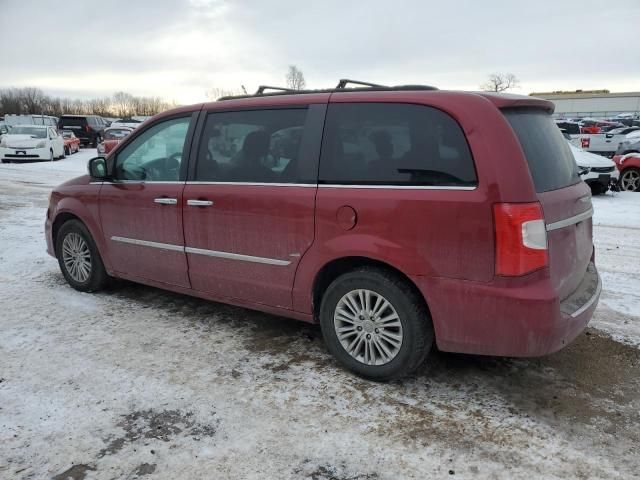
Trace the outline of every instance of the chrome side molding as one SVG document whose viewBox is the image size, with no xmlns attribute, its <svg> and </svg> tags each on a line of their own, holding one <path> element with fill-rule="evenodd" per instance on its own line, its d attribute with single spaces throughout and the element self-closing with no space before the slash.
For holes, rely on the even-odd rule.
<svg viewBox="0 0 640 480">
<path fill-rule="evenodd" d="M 213 257 L 248 262 L 279 266 L 287 266 L 291 264 L 291 261 L 287 260 L 273 259 L 269 258 L 225 252 L 211 250 L 157 242 L 129 238 L 117 236 L 112 236 L 110 240 L 118 242 L 135 245 L 160 249 Z"/>
</svg>

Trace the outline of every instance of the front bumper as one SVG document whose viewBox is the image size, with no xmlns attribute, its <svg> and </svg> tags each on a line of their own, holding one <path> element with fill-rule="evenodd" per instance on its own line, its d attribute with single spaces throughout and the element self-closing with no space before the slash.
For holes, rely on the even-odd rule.
<svg viewBox="0 0 640 480">
<path fill-rule="evenodd" d="M 26 149 L 16 148 L 0 147 L 0 159 L 11 161 L 27 161 L 50 160 L 50 151 L 48 147 L 40 148 L 32 148 Z"/>
<path fill-rule="evenodd" d="M 586 327 L 598 303 L 602 285 L 595 265 L 591 262 L 583 279 L 574 292 L 565 299 L 559 299 L 548 278 L 541 274 L 532 274 L 533 280 L 509 280 L 501 279 L 488 284 L 459 280 L 418 277 L 412 278 L 427 300 L 435 330 L 439 350 L 462 353 L 516 357 L 534 357 L 549 354 L 559 350 L 575 339 Z M 521 284 L 513 286 L 516 281 Z"/>
</svg>

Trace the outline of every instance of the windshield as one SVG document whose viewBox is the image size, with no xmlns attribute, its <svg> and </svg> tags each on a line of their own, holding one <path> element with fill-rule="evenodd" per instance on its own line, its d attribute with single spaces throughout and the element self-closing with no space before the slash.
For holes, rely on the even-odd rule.
<svg viewBox="0 0 640 480">
<path fill-rule="evenodd" d="M 42 128 L 26 126 L 16 126 L 11 129 L 11 135 L 29 135 L 35 138 L 47 138 L 47 128 Z"/>
</svg>

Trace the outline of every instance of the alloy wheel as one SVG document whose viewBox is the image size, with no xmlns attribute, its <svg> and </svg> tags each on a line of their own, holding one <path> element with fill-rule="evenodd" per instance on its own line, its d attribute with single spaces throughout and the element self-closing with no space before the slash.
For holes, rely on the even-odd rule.
<svg viewBox="0 0 640 480">
<path fill-rule="evenodd" d="M 79 283 L 84 283 L 90 278 L 92 266 L 91 254 L 87 243 L 82 236 L 75 232 L 71 232 L 65 236 L 62 246 L 62 250 L 63 262 L 67 272 L 73 280 Z"/>
<path fill-rule="evenodd" d="M 357 289 L 347 293 L 337 303 L 334 314 L 334 326 L 336 335 L 342 346 L 351 357 L 366 365 L 384 365 L 393 360 L 399 354 L 403 340 L 403 330 L 400 318 L 392 304 L 379 293 L 365 289 Z"/>
<path fill-rule="evenodd" d="M 625 191 L 636 191 L 640 190 L 640 171 L 635 169 L 628 169 L 621 175 L 620 181 L 621 189 Z"/>
</svg>

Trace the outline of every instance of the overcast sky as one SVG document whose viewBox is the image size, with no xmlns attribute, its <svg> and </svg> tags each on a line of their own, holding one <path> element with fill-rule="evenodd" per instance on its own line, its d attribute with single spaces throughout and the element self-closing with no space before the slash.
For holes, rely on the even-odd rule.
<svg viewBox="0 0 640 480">
<path fill-rule="evenodd" d="M 200 102 L 209 88 L 239 89 L 243 83 L 250 92 L 260 84 L 283 85 L 288 64 L 296 64 L 304 73 L 309 88 L 333 87 L 339 78 L 352 78 L 387 84 L 429 84 L 448 89 L 477 89 L 491 72 L 513 72 L 521 81 L 519 92 L 605 88 L 615 91 L 640 91 L 640 51 L 637 46 L 640 15 L 640 0 L 481 0 L 364 1 L 206 0 L 85 0 L 74 2 L 43 0 L 0 0 L 0 87 L 38 86 L 48 94 L 85 98 L 123 90 L 138 95 L 157 95 L 183 103 Z"/>
</svg>

